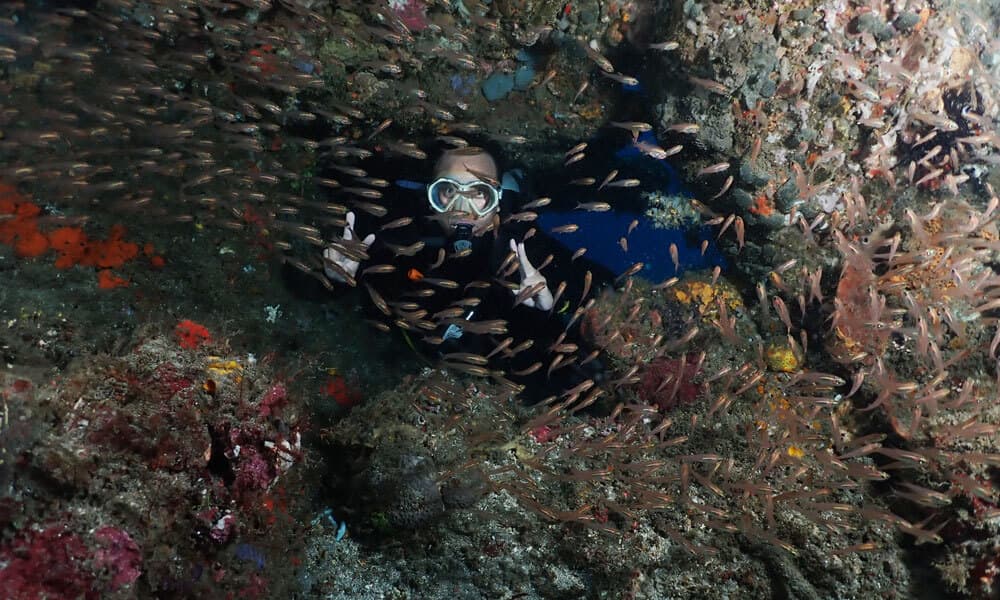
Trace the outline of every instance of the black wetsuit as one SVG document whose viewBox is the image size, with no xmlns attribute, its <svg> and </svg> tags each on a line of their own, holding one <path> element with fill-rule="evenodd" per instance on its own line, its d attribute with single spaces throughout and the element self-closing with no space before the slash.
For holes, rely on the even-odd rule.
<svg viewBox="0 0 1000 600">
<path fill-rule="evenodd" d="M 525 386 L 524 397 L 533 401 L 569 389 L 585 379 L 599 374 L 601 362 L 596 360 L 581 368 L 575 364 L 546 372 L 556 354 L 550 349 L 564 331 L 568 333 L 562 343 L 576 343 L 579 347 L 577 363 L 591 351 L 577 335 L 579 321 L 567 330 L 566 326 L 580 302 L 585 272 L 592 272 L 592 294 L 614 277 L 608 269 L 582 257 L 572 261 L 572 253 L 563 245 L 539 230 L 525 242 L 524 237 L 535 224 L 511 221 L 502 224 L 497 232 L 469 238 L 471 254 L 455 257 L 457 237 L 444 238 L 442 226 L 427 217 L 436 215 L 428 206 L 422 192 L 402 189 L 387 195 L 390 214 L 378 220 L 356 210 L 355 230 L 360 239 L 374 231 L 376 239 L 368 251 L 370 258 L 359 266 L 356 277 L 359 287 L 369 283 L 388 303 L 411 302 L 427 312 L 423 319 L 430 320 L 439 311 L 454 307 L 456 301 L 475 296 L 481 300 L 477 306 L 468 308 L 458 319 L 473 323 L 472 327 L 464 327 L 460 338 L 446 335 L 448 322 L 431 331 L 415 328 L 405 332 L 424 356 L 435 359 L 452 352 L 467 352 L 485 356 L 507 337 L 514 337 L 511 348 L 529 339 L 534 340 L 532 347 L 509 359 L 502 352 L 491 358 L 489 369 L 504 371 L 510 379 Z M 551 312 L 523 305 L 513 306 L 515 297 L 511 290 L 501 285 L 498 270 L 510 252 L 510 239 L 524 243 L 531 264 L 538 268 L 550 253 L 554 257 L 542 271 L 553 294 L 561 281 L 567 281 L 566 289 Z M 501 206 L 501 220 L 530 199 L 506 189 Z M 474 332 L 475 324 L 498 319 L 506 321 L 508 332 L 504 334 L 483 334 Z M 405 216 L 413 217 L 412 225 L 380 232 L 380 225 Z M 397 317 L 387 317 L 371 302 L 366 310 L 369 317 L 391 324 Z M 397 268 L 391 273 L 363 273 L 367 267 L 389 263 Z M 426 277 L 458 282 L 455 289 L 428 284 Z M 399 253 L 399 249 L 411 246 L 423 241 L 424 247 L 412 256 Z M 516 376 L 513 372 L 526 369 L 537 361 L 544 365 L 528 376 Z M 433 289 L 433 295 L 424 298 L 413 294 L 422 289 Z M 504 280 L 520 284 L 520 274 L 515 272 Z M 447 257 L 437 268 L 431 268 L 439 259 L 441 248 Z M 469 286 L 469 282 L 483 282 L 488 287 Z"/>
</svg>

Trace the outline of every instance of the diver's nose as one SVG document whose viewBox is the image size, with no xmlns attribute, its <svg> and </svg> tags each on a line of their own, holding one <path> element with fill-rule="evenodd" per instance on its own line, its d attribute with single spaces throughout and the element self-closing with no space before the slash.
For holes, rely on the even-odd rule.
<svg viewBox="0 0 1000 600">
<path fill-rule="evenodd" d="M 468 196 L 464 195 L 459 195 L 455 202 L 453 206 L 453 210 L 460 212 L 473 213 L 474 205 L 472 201 Z"/>
</svg>

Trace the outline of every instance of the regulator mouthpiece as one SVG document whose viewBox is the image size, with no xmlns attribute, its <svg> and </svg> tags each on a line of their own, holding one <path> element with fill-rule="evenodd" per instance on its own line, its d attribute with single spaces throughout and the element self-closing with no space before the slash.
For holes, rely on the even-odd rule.
<svg viewBox="0 0 1000 600">
<path fill-rule="evenodd" d="M 471 240 L 473 232 L 473 228 L 471 224 L 466 223 L 462 223 L 455 226 L 455 240 L 453 244 L 453 247 L 457 253 L 471 248 Z"/>
</svg>

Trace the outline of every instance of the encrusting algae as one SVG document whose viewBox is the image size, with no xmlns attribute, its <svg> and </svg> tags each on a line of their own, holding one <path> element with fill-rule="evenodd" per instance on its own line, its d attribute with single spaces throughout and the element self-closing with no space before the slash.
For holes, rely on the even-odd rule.
<svg viewBox="0 0 1000 600">
<path fill-rule="evenodd" d="M 162 268 L 165 264 L 165 259 L 156 253 L 152 244 L 145 244 L 141 249 L 137 243 L 124 240 L 126 228 L 121 224 L 112 225 L 107 239 L 90 239 L 80 226 L 62 226 L 47 232 L 39 227 L 39 220 L 44 217 L 40 206 L 24 198 L 13 186 L 0 182 L 0 243 L 13 247 L 16 255 L 21 258 L 34 258 L 43 256 L 51 250 L 56 254 L 55 267 L 59 269 L 68 269 L 75 266 L 92 267 L 98 269 L 98 288 L 109 289 L 130 285 L 128 280 L 115 274 L 110 270 L 120 268 L 143 253 L 153 268 Z"/>
<path fill-rule="evenodd" d="M 691 279 L 679 283 L 671 289 L 671 293 L 676 300 L 685 305 L 691 306 L 697 310 L 700 315 L 710 317 L 718 314 L 717 301 L 723 301 L 729 310 L 737 309 L 743 304 L 739 291 L 730 283 L 724 280 L 720 280 L 714 283 L 698 279 Z"/>
<path fill-rule="evenodd" d="M 765 351 L 765 357 L 767 365 L 770 370 L 775 372 L 790 373 L 797 371 L 801 366 L 801 362 L 794 350 L 787 345 L 779 344 L 770 344 Z"/>
</svg>

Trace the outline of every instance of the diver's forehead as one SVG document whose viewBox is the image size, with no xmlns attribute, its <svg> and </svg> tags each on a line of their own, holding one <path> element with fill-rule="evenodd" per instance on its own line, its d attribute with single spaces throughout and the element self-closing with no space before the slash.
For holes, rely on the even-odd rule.
<svg viewBox="0 0 1000 600">
<path fill-rule="evenodd" d="M 456 169 L 447 169 L 440 171 L 437 175 L 438 178 L 446 178 L 460 184 L 481 183 L 482 181 L 479 177 L 465 170 L 464 168 L 459 167 Z"/>
<path fill-rule="evenodd" d="M 444 155 L 436 168 L 436 177 L 448 177 L 462 183 L 481 181 L 483 176 L 494 179 L 497 177 L 497 166 L 491 155 L 485 152 L 465 153 L 458 150 Z"/>
</svg>

